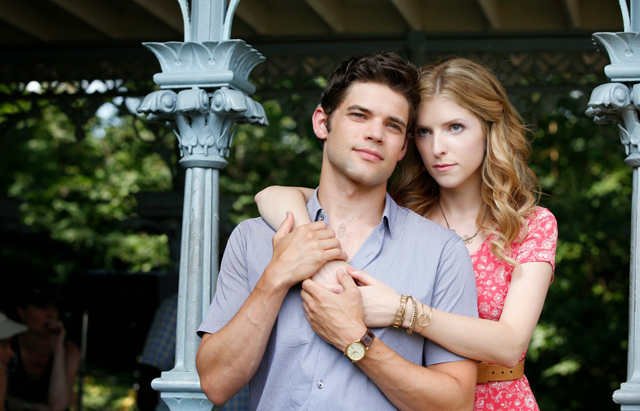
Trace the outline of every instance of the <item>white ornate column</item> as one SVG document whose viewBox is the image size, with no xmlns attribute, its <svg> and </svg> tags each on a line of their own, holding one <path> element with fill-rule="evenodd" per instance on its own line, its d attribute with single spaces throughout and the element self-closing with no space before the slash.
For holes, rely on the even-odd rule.
<svg viewBox="0 0 640 411">
<path fill-rule="evenodd" d="M 592 93 L 586 114 L 593 117 L 597 124 L 617 124 L 622 144 L 625 146 L 627 157 L 624 162 L 633 169 L 633 183 L 631 229 L 630 272 L 628 358 L 627 379 L 613 394 L 613 401 L 621 406 L 621 410 L 640 410 L 640 267 L 639 263 L 640 253 L 640 222 L 638 218 L 638 211 L 640 191 L 640 180 L 638 174 L 640 163 L 640 124 L 638 113 L 640 106 L 640 37 L 638 33 L 640 24 L 640 0 L 631 0 L 631 14 L 625 0 L 619 0 L 624 22 L 624 32 L 612 33 L 593 33 L 593 39 L 597 47 L 609 56 L 611 64 L 605 67 L 605 73 L 612 82 L 598 86 Z"/>
<path fill-rule="evenodd" d="M 162 89 L 146 96 L 138 109 L 151 121 L 168 121 L 174 128 L 182 158 L 179 162 L 186 168 L 179 281 L 175 367 L 152 382 L 152 387 L 161 392 L 161 397 L 171 410 L 212 410 L 212 405 L 202 392 L 195 366 L 195 359 L 200 340 L 195 333 L 214 294 L 219 265 L 219 215 L 219 171 L 225 167 L 232 136 L 232 129 L 235 123 L 268 124 L 263 107 L 248 96 L 256 90 L 248 80 L 251 70 L 265 58 L 242 40 L 230 40 L 231 21 L 239 0 L 231 0 L 227 8 L 227 0 L 193 0 L 190 20 L 187 0 L 179 0 L 184 20 L 185 42 L 144 43 L 158 58 L 162 71 L 154 76 L 154 80 Z"/>
</svg>

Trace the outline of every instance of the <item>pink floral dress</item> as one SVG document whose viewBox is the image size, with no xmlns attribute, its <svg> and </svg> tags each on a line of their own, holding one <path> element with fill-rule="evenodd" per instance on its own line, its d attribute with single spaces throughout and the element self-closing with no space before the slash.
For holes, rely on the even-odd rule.
<svg viewBox="0 0 640 411">
<path fill-rule="evenodd" d="M 471 257 L 475 273 L 477 286 L 479 317 L 496 321 L 500 319 L 504 304 L 511 280 L 514 267 L 497 258 L 491 251 L 487 238 L 480 247 Z M 531 262 L 549 262 L 554 270 L 555 266 L 555 257 L 558 232 L 556 219 L 550 211 L 539 206 L 528 219 L 528 233 L 523 243 L 513 243 L 511 256 L 521 264 Z M 475 399 L 475 410 L 502 411 L 539 410 L 527 378 L 524 376 L 518 380 L 489 382 L 485 384 L 477 384 Z M 521 361 L 526 355 L 526 351 L 521 355 Z"/>
</svg>

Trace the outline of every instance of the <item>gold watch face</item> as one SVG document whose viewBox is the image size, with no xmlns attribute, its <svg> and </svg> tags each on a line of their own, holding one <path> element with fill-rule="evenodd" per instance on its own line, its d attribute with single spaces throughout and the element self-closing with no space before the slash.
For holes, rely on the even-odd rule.
<svg viewBox="0 0 640 411">
<path fill-rule="evenodd" d="M 359 341 L 357 341 L 352 343 L 347 347 L 346 354 L 349 359 L 354 362 L 361 360 L 365 356 L 366 352 L 366 347 Z"/>
</svg>

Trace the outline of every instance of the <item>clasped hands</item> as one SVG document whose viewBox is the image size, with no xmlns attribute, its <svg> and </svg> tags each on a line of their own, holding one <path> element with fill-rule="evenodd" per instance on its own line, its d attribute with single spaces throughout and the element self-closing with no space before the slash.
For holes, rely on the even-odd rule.
<svg viewBox="0 0 640 411">
<path fill-rule="evenodd" d="M 333 231 L 323 222 L 316 222 L 304 225 L 293 230 L 293 215 L 287 212 L 287 216 L 273 237 L 274 256 L 270 265 L 275 265 L 273 272 L 289 287 L 302 282 L 301 296 L 306 317 L 313 330 L 324 340 L 343 352 L 349 343 L 362 337 L 368 327 L 386 327 L 392 324 L 399 297 L 396 291 L 362 271 L 356 270 L 346 264 L 347 257 Z"/>
</svg>

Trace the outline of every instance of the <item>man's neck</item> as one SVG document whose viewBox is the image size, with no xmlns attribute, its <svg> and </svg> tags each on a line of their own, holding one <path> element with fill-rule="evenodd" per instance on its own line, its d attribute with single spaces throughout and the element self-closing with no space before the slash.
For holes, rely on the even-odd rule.
<svg viewBox="0 0 640 411">
<path fill-rule="evenodd" d="M 386 186 L 381 186 L 373 188 L 367 187 L 357 187 L 352 185 L 340 186 L 324 184 L 321 180 L 318 191 L 318 201 L 329 218 L 329 227 L 336 231 L 336 236 L 341 242 L 344 251 L 351 259 L 371 232 L 381 221 L 385 206 Z"/>
</svg>

